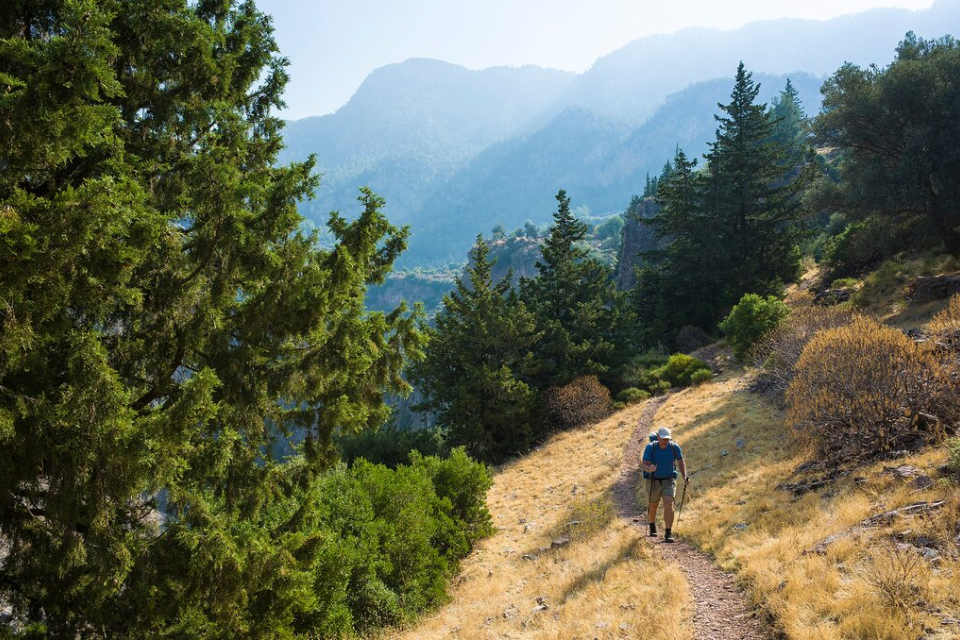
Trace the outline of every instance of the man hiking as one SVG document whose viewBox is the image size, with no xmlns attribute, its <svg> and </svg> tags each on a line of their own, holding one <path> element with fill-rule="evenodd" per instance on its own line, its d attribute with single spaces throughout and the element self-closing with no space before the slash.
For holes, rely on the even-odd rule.
<svg viewBox="0 0 960 640">
<path fill-rule="evenodd" d="M 664 519 L 665 529 L 664 542 L 673 543 L 672 526 L 674 518 L 674 500 L 676 492 L 677 476 L 675 466 L 679 466 L 679 470 L 685 482 L 689 481 L 680 447 L 672 441 L 670 428 L 662 427 L 657 432 L 657 442 L 648 444 L 645 448 L 640 466 L 643 471 L 650 474 L 648 517 L 650 536 L 656 536 L 656 517 L 660 499 L 664 504 Z"/>
</svg>

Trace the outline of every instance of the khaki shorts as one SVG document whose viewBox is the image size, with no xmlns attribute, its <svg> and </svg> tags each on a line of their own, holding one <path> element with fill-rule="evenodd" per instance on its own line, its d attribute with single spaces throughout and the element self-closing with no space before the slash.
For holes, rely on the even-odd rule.
<svg viewBox="0 0 960 640">
<path fill-rule="evenodd" d="M 675 496 L 677 483 L 675 478 L 669 478 L 665 479 L 652 479 L 648 481 L 653 485 L 648 488 L 651 504 L 657 503 L 664 497 L 674 498 Z"/>
</svg>

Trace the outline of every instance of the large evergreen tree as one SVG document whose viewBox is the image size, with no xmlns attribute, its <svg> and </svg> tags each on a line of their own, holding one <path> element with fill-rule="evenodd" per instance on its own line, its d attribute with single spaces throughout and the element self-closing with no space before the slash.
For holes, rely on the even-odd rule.
<svg viewBox="0 0 960 640">
<path fill-rule="evenodd" d="M 602 377 L 623 364 L 628 356 L 621 316 L 624 310 L 623 297 L 617 293 L 613 284 L 611 269 L 592 257 L 581 243 L 587 232 L 586 224 L 576 218 L 570 210 L 570 199 L 562 189 L 556 197 L 559 206 L 553 216 L 554 224 L 542 248 L 542 257 L 537 263 L 537 278 L 521 280 L 522 297 L 536 314 L 538 326 L 544 334 L 535 351 L 541 370 L 537 379 L 539 387 L 566 384 L 579 375 L 598 374 Z"/>
<path fill-rule="evenodd" d="M 810 176 L 802 136 L 784 123 L 798 114 L 795 94 L 789 84 L 776 108 L 788 114 L 776 117 L 755 101 L 760 88 L 740 63 L 729 104 L 721 104 L 715 141 L 711 143 L 704 171 L 695 171 L 695 164 L 679 149 L 671 172 L 658 184 L 657 199 L 661 207 L 660 213 L 649 221 L 660 237 L 670 240 L 666 249 L 648 254 L 649 268 L 638 278 L 639 288 L 632 297 L 638 314 L 655 325 L 648 338 L 668 342 L 669 335 L 686 324 L 711 329 L 745 293 L 775 294 L 799 275 L 799 243 L 804 227 L 800 193 Z"/>
<path fill-rule="evenodd" d="M 424 360 L 412 369 L 417 385 L 426 397 L 424 407 L 437 413 L 438 422 L 448 430 L 451 443 L 465 446 L 471 454 L 490 462 L 501 462 L 508 457 L 524 452 L 531 444 L 535 435 L 532 419 L 533 389 L 528 385 L 534 366 L 532 349 L 539 337 L 534 316 L 517 297 L 511 285 L 512 273 L 497 282 L 492 281 L 493 260 L 489 259 L 489 247 L 479 236 L 466 269 L 466 277 L 457 277 L 455 290 L 444 298 L 444 305 L 436 317 L 435 328 L 429 330 L 429 341 Z"/>
<path fill-rule="evenodd" d="M 773 100 L 769 110 L 768 115 L 772 122 L 772 141 L 782 149 L 784 166 L 790 168 L 799 167 L 804 165 L 810 152 L 810 126 L 803 109 L 799 94 L 788 77 L 784 90 Z"/>
<path fill-rule="evenodd" d="M 327 463 L 331 432 L 377 425 L 388 415 L 381 393 L 406 389 L 400 373 L 405 358 L 419 351 L 418 319 L 401 308 L 387 315 L 366 313 L 363 304 L 366 285 L 382 281 L 405 243 L 405 233 L 390 226 L 379 210 L 382 200 L 364 191 L 362 214 L 354 222 L 332 215 L 333 250 L 319 250 L 314 236 L 302 234 L 296 204 L 315 187 L 311 162 L 277 167 L 282 121 L 272 114 L 287 78 L 268 20 L 251 2 L 214 1 L 18 0 L 0 10 L 0 375 L 0 598 L 13 606 L 16 618 L 52 636 L 273 636 L 297 628 L 306 633 L 320 606 L 314 588 L 320 544 L 306 502 L 297 502 Z M 294 426 L 308 433 L 301 458 L 276 462 L 263 453 Z"/>
<path fill-rule="evenodd" d="M 716 116 L 719 126 L 707 156 L 708 174 L 705 215 L 713 219 L 719 232 L 717 248 L 723 253 L 724 293 L 724 312 L 734 305 L 744 293 L 771 294 L 780 293 L 784 285 L 795 280 L 799 274 L 799 242 L 804 214 L 799 195 L 806 181 L 806 173 L 792 180 L 788 174 L 795 170 L 786 160 L 788 148 L 773 137 L 775 122 L 768 116 L 765 105 L 755 102 L 760 88 L 740 62 L 729 104 L 719 106 L 723 114 Z"/>
<path fill-rule="evenodd" d="M 850 218 L 860 221 L 872 216 L 878 217 L 885 233 L 900 225 L 926 225 L 953 256 L 960 257 L 960 129 L 957 125 L 960 114 L 960 43 L 950 37 L 934 40 L 922 40 L 909 32 L 897 49 L 896 61 L 884 69 L 846 64 L 823 85 L 823 112 L 815 121 L 815 130 L 821 143 L 841 150 L 840 175 L 841 198 L 834 204 Z"/>
</svg>

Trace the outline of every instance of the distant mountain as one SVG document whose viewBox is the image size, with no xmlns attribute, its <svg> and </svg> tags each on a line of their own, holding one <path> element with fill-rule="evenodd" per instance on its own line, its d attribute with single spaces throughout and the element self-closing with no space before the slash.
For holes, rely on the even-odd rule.
<svg viewBox="0 0 960 640">
<path fill-rule="evenodd" d="M 556 116 L 540 130 L 494 145 L 486 150 L 436 192 L 419 213 L 420 222 L 413 227 L 407 261 L 450 261 L 462 256 L 478 232 L 487 232 L 498 223 L 509 229 L 521 226 L 527 218 L 538 224 L 548 223 L 556 204 L 554 196 L 561 187 L 572 197 L 574 207 L 587 208 L 591 214 L 604 215 L 625 211 L 633 195 L 641 193 L 647 173 L 658 176 L 664 163 L 672 158 L 678 145 L 694 158 L 702 155 L 715 135 L 717 104 L 729 101 L 735 67 L 727 78 L 698 83 L 669 97 L 647 122 L 632 132 L 596 114 L 580 108 L 569 109 Z M 801 73 L 790 76 L 810 114 L 819 111 L 821 79 Z M 754 75 L 761 84 L 760 100 L 768 102 L 784 88 L 787 76 Z"/>
<path fill-rule="evenodd" d="M 328 211 L 342 208 L 345 213 L 356 205 L 357 188 L 365 184 L 388 198 L 392 218 L 399 223 L 413 222 L 425 197 L 440 183 L 453 174 L 480 151 L 501 140 L 508 139 L 526 127 L 538 124 L 545 109 L 553 105 L 576 75 L 532 66 L 515 68 L 498 67 L 477 71 L 435 60 L 414 59 L 380 68 L 370 75 L 346 105 L 333 114 L 288 122 L 284 136 L 286 146 L 280 161 L 301 160 L 315 153 L 323 182 L 316 201 L 308 204 L 305 214 L 319 224 L 325 221 Z"/>
<path fill-rule="evenodd" d="M 956 0 L 939 0 L 928 10 L 915 12 L 902 9 L 877 9 L 824 21 L 789 19 L 755 22 L 736 30 L 688 29 L 672 34 L 641 38 L 596 61 L 592 68 L 575 80 L 561 99 L 568 106 L 581 107 L 631 126 L 640 126 L 658 109 L 666 97 L 693 83 L 732 75 L 731 71 L 742 60 L 751 71 L 790 76 L 799 70 L 815 76 L 828 76 L 845 62 L 884 65 L 892 61 L 895 47 L 909 29 L 928 39 L 960 31 L 960 2 Z"/>
<path fill-rule="evenodd" d="M 546 223 L 555 205 L 553 197 L 561 187 L 571 194 L 574 206 L 601 216 L 623 211 L 642 186 L 646 173 L 656 174 L 678 145 L 697 157 L 714 136 L 716 103 L 727 102 L 737 64 L 742 59 L 763 85 L 762 100 L 769 101 L 790 77 L 801 93 L 808 115 L 819 111 L 819 84 L 846 61 L 883 65 L 892 60 L 895 46 L 909 29 L 926 38 L 960 30 L 960 0 L 939 0 L 927 11 L 880 9 L 827 21 L 782 20 L 761 22 L 730 31 L 691 29 L 668 35 L 642 38 L 597 61 L 590 70 L 580 75 L 531 67 L 472 70 L 433 60 L 413 60 L 380 68 L 369 76 L 350 101 L 334 114 L 288 123 L 283 162 L 316 153 L 322 177 L 317 199 L 302 206 L 303 214 L 321 227 L 331 209 L 354 214 L 358 187 L 366 184 L 388 200 L 386 212 L 395 223 L 412 225 L 411 244 L 401 263 L 410 266 L 462 259 L 478 233 L 488 233 L 496 223 L 512 229 L 527 219 Z"/>
</svg>

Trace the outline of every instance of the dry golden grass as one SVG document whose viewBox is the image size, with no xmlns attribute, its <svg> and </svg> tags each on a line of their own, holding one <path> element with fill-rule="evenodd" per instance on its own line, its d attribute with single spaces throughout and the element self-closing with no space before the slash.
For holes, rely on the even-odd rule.
<svg viewBox="0 0 960 640">
<path fill-rule="evenodd" d="M 610 493 L 618 474 L 623 448 L 645 407 L 641 402 L 589 428 L 558 434 L 537 450 L 499 470 L 487 500 L 498 532 L 480 544 L 463 563 L 451 592 L 451 602 L 406 630 L 386 635 L 403 638 L 623 638 L 684 639 L 692 637 L 692 608 L 685 579 L 676 567 L 663 565 L 643 542 L 642 531 L 617 518 Z M 572 539 L 565 547 L 540 552 L 561 534 Z M 549 608 L 535 612 L 539 597 Z M 675 585 L 672 590 L 662 589 L 663 584 Z"/>
<path fill-rule="evenodd" d="M 918 638 L 928 626 L 927 638 L 958 638 L 960 627 L 940 625 L 944 617 L 960 619 L 960 565 L 954 540 L 960 507 L 957 488 L 939 484 L 920 492 L 883 471 L 883 462 L 857 468 L 827 489 L 797 497 L 776 487 L 793 479 L 795 468 L 813 455 L 787 439 L 784 415 L 746 391 L 748 376 L 733 372 L 710 384 L 674 395 L 660 410 L 656 422 L 671 426 L 693 473 L 691 490 L 677 531 L 716 556 L 722 567 L 737 570 L 748 586 L 755 601 L 772 614 L 787 637 L 802 640 L 845 638 Z M 894 533 L 910 536 L 924 535 L 939 541 L 942 556 L 936 565 L 924 559 L 913 574 L 919 584 L 914 601 L 904 610 L 890 604 L 877 579 L 890 570 L 890 554 L 897 550 Z M 859 530 L 858 523 L 873 515 L 917 502 L 947 499 L 950 505 L 928 518 L 906 517 L 887 525 Z M 896 464 L 910 464 L 933 476 L 946 455 L 942 448 L 936 448 L 899 460 Z M 820 554 L 811 551 L 828 536 L 846 533 Z"/>
</svg>

